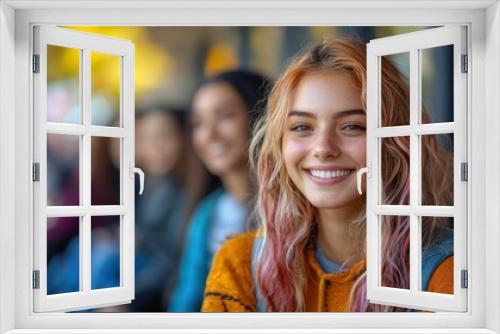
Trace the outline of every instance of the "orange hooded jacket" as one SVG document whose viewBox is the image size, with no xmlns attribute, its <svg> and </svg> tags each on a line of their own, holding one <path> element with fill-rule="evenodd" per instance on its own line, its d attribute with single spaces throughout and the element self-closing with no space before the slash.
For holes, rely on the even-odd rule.
<svg viewBox="0 0 500 334">
<path fill-rule="evenodd" d="M 202 308 L 202 312 L 257 312 L 257 303 L 251 267 L 252 249 L 255 238 L 255 232 L 248 232 L 227 241 L 216 254 L 207 280 Z M 366 261 L 363 259 L 345 271 L 333 274 L 324 273 L 316 259 L 314 250 L 307 250 L 307 262 L 310 267 L 311 278 L 305 292 L 305 312 L 349 312 L 348 304 L 350 291 L 357 277 L 366 270 Z M 430 278 L 427 291 L 440 293 L 453 294 L 453 255 L 441 262 Z"/>
</svg>

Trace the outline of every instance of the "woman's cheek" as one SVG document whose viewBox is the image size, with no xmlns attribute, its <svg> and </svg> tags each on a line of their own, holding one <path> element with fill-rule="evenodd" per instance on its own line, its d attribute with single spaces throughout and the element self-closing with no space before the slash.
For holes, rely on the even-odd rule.
<svg viewBox="0 0 500 334">
<path fill-rule="evenodd" d="M 359 167 L 365 167 L 366 165 L 366 139 L 367 138 L 363 137 L 355 140 L 346 142 L 344 145 L 343 152 L 350 152 L 348 153 L 350 157 L 350 158 L 356 162 L 361 166 Z"/>
<path fill-rule="evenodd" d="M 197 155 L 200 157 L 203 155 L 203 130 L 199 129 L 196 129 L 193 133 L 192 137 L 193 147 Z"/>
<path fill-rule="evenodd" d="M 304 159 L 308 151 L 308 144 L 304 140 L 285 135 L 283 139 L 283 143 L 282 147 L 284 156 L 285 163 L 288 168 L 298 168 L 298 164 Z"/>
<path fill-rule="evenodd" d="M 219 121 L 217 125 L 218 129 L 218 134 L 225 139 L 233 141 L 238 139 L 243 133 L 244 128 L 246 132 L 246 124 L 242 124 L 238 119 L 230 118 L 232 119 L 223 119 Z"/>
<path fill-rule="evenodd" d="M 249 133 L 248 124 L 243 122 L 238 119 L 228 119 L 221 122 L 218 126 L 218 134 L 221 138 L 239 151 L 242 156 L 246 157 L 248 153 L 248 149 Z"/>
</svg>

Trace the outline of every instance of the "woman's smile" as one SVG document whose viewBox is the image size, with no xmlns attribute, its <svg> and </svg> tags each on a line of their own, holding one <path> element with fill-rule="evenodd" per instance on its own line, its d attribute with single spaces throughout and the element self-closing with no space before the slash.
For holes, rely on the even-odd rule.
<svg viewBox="0 0 500 334">
<path fill-rule="evenodd" d="M 349 176 L 355 172 L 355 169 L 343 168 L 336 168 L 326 167 L 328 168 L 322 167 L 323 168 L 317 167 L 313 167 L 315 168 L 305 169 L 305 173 L 307 174 L 311 181 L 320 186 L 324 186 L 333 185 L 346 180 Z"/>
<path fill-rule="evenodd" d="M 228 144 L 224 143 L 212 143 L 208 145 L 207 146 L 207 152 L 209 156 L 213 158 L 217 158 L 223 156 L 228 150 L 230 148 Z"/>
</svg>

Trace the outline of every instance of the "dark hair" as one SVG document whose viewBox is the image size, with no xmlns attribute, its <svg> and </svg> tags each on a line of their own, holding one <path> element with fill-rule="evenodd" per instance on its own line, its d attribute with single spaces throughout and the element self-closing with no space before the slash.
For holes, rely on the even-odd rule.
<svg viewBox="0 0 500 334">
<path fill-rule="evenodd" d="M 245 104 L 249 113 L 250 124 L 250 128 L 253 129 L 255 122 L 260 118 L 264 111 L 267 103 L 267 98 L 271 85 L 271 81 L 266 77 L 258 73 L 248 70 L 233 70 L 229 71 L 221 72 L 213 76 L 206 78 L 199 83 L 194 90 L 193 96 L 203 87 L 209 84 L 216 83 L 226 83 L 230 85 L 234 88 Z"/>
<path fill-rule="evenodd" d="M 187 124 L 186 125 L 187 118 L 186 111 L 180 108 L 175 107 L 164 104 L 151 104 L 137 109 L 136 116 L 136 121 L 142 120 L 144 118 L 148 116 L 157 114 L 160 115 L 164 115 L 171 116 L 176 122 L 178 127 L 183 131 L 185 131 Z"/>
</svg>

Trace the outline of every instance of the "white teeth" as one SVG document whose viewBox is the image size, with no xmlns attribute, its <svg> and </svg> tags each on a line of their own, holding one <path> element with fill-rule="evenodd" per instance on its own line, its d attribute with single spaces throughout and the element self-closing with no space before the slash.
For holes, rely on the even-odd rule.
<svg viewBox="0 0 500 334">
<path fill-rule="evenodd" d="M 222 144 L 213 144 L 208 147 L 209 154 L 215 156 L 221 155 L 225 153 L 226 149 L 226 145 Z"/>
<path fill-rule="evenodd" d="M 347 175 L 351 174 L 352 170 L 334 170 L 330 171 L 320 170 L 310 170 L 310 172 L 313 176 L 318 177 L 324 179 L 329 179 L 333 178 Z"/>
</svg>

